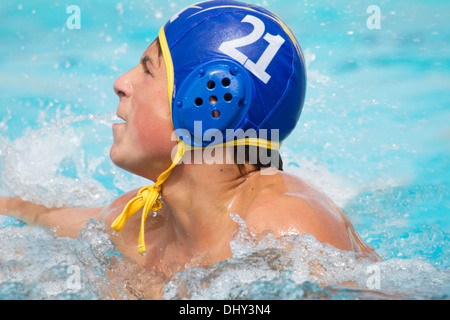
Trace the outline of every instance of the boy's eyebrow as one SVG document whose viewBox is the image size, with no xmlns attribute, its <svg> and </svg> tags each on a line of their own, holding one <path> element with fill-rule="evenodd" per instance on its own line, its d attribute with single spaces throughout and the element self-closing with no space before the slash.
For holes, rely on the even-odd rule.
<svg viewBox="0 0 450 320">
<path fill-rule="evenodd" d="M 146 64 L 148 61 L 154 67 L 156 66 L 155 61 L 152 59 L 147 55 L 146 55 L 141 59 L 141 63 L 144 64 Z M 159 38 L 157 38 L 156 41 L 156 45 L 158 48 L 158 57 L 160 61 L 162 57 L 162 52 L 161 47 L 159 42 Z"/>
<path fill-rule="evenodd" d="M 151 62 L 149 63 L 153 66 L 151 67 L 156 67 L 156 65 L 153 59 L 152 60 L 149 56 L 145 55 L 141 60 L 141 65 L 142 63 L 145 67 L 147 63 L 147 62 Z"/>
</svg>

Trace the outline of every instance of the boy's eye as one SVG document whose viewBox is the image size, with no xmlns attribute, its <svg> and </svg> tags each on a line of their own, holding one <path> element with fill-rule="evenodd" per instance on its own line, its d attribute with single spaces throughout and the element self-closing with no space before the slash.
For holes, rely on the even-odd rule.
<svg viewBox="0 0 450 320">
<path fill-rule="evenodd" d="M 151 75 L 153 76 L 148 67 L 147 66 L 147 62 L 149 61 L 148 57 L 144 57 L 141 61 L 141 64 L 143 69 L 146 74 Z"/>
<path fill-rule="evenodd" d="M 143 64 L 143 68 L 145 73 L 149 75 L 153 75 L 152 74 L 146 64 Z"/>
</svg>

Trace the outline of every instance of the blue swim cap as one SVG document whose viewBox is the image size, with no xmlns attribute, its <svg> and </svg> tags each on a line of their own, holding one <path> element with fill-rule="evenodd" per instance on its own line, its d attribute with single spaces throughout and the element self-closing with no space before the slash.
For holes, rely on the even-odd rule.
<svg viewBox="0 0 450 320">
<path fill-rule="evenodd" d="M 267 141 L 276 138 L 280 143 L 293 131 L 301 114 L 306 88 L 306 76 L 304 60 L 300 47 L 292 31 L 278 16 L 261 7 L 228 0 L 205 1 L 190 6 L 173 16 L 160 30 L 159 39 L 167 67 L 172 118 L 175 131 L 187 130 L 194 139 L 187 140 L 179 134 L 180 138 L 193 147 L 205 147 L 209 145 L 223 143 L 236 137 L 227 133 L 226 129 L 235 131 L 241 129 L 245 132 L 253 128 L 257 135 L 260 129 L 265 129 Z M 220 132 L 221 141 L 214 141 L 216 131 Z M 278 130 L 278 137 L 271 137 L 272 129 Z"/>
</svg>

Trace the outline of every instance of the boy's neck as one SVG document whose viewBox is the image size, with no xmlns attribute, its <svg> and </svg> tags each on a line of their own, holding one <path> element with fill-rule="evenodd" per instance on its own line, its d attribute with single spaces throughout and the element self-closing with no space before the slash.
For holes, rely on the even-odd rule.
<svg viewBox="0 0 450 320">
<path fill-rule="evenodd" d="M 162 193 L 163 201 L 169 210 L 168 222 L 176 241 L 193 252 L 202 252 L 217 245 L 224 243 L 228 244 L 236 224 L 229 215 L 235 212 L 242 200 L 241 191 L 243 185 L 252 174 L 242 174 L 236 165 L 218 164 L 181 164 L 174 169 L 168 179 L 164 184 Z M 224 232 L 227 228 L 231 232 Z M 228 238 L 223 240 L 225 234 Z"/>
</svg>

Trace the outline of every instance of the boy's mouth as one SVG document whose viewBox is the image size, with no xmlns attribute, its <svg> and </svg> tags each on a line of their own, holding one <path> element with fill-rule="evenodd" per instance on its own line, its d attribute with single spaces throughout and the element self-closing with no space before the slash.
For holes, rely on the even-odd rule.
<svg viewBox="0 0 450 320">
<path fill-rule="evenodd" d="M 116 114 L 116 118 L 117 116 L 116 120 L 119 121 L 119 125 L 121 123 L 126 123 L 126 119 L 122 116 L 118 114 Z M 123 120 L 123 122 L 121 121 L 118 120 Z"/>
<path fill-rule="evenodd" d="M 119 115 L 117 113 L 116 116 L 113 120 L 114 122 L 112 125 L 113 128 L 116 128 L 121 127 L 126 124 L 126 120 L 124 119 L 125 118 Z"/>
</svg>

